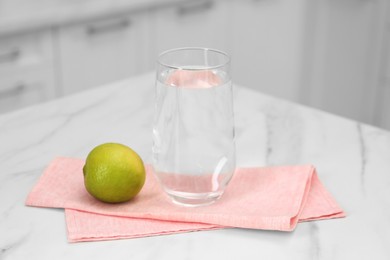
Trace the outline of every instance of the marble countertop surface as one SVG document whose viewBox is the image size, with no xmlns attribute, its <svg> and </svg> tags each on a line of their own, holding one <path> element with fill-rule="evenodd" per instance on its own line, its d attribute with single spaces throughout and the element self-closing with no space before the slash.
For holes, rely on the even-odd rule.
<svg viewBox="0 0 390 260">
<path fill-rule="evenodd" d="M 237 166 L 248 166 L 311 164 L 316 166 L 321 180 L 347 214 L 347 218 L 300 223 L 294 232 L 284 232 L 238 229 L 229 229 L 100 242 L 68 243 L 66 237 L 66 228 L 63 210 L 26 207 L 23 202 L 49 162 L 57 156 L 84 158 L 93 147 L 104 142 L 120 142 L 128 145 L 137 151 L 146 162 L 151 162 L 151 132 L 154 104 L 154 75 L 150 73 L 0 116 L 0 259 L 189 259 L 390 259 L 390 133 L 386 131 L 262 94 L 243 87 L 235 86 L 235 113 L 237 152 Z"/>
<path fill-rule="evenodd" d="M 189 0 L 97 0 L 36 0 L 32 1 L 28 0 L 0 0 L 0 35 L 3 35 L 61 25 L 108 16 L 125 14 L 151 8 L 156 8 L 187 1 Z"/>
</svg>

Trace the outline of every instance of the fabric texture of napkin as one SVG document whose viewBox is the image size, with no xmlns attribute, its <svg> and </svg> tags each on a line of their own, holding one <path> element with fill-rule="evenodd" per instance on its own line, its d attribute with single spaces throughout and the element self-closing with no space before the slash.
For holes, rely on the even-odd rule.
<svg viewBox="0 0 390 260">
<path fill-rule="evenodd" d="M 294 166 L 247 168 L 238 168 L 234 176 L 221 199 L 210 206 L 191 208 L 174 205 L 160 187 L 153 174 L 151 166 L 146 166 L 147 176 L 145 184 L 141 192 L 131 201 L 119 204 L 109 204 L 98 201 L 88 194 L 84 186 L 82 168 L 84 164 L 83 160 L 71 158 L 56 158 L 46 169 L 26 200 L 26 205 L 40 207 L 65 208 L 68 237 L 69 242 L 104 240 L 138 237 L 231 227 L 287 231 L 294 230 L 298 222 L 312 220 L 335 218 L 345 216 L 343 211 L 319 180 L 315 168 L 309 165 L 299 166 Z"/>
</svg>

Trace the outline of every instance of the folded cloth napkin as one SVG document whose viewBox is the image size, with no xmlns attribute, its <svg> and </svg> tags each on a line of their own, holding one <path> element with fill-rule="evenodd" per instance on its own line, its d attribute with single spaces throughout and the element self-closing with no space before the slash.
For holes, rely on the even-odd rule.
<svg viewBox="0 0 390 260">
<path fill-rule="evenodd" d="M 142 237 L 158 235 L 171 234 L 196 231 L 219 229 L 223 227 L 211 224 L 170 221 L 165 221 L 149 219 L 140 219 L 124 217 L 110 216 L 92 213 L 69 209 L 65 209 L 65 213 L 67 225 L 68 242 L 78 242 L 93 241 L 110 240 Z"/>
<path fill-rule="evenodd" d="M 141 192 L 135 198 L 128 202 L 119 204 L 109 204 L 98 201 L 88 194 L 84 186 L 82 168 L 84 164 L 83 160 L 71 158 L 56 158 L 47 168 L 27 198 L 26 205 L 42 207 L 65 208 L 69 242 L 102 240 L 137 237 L 229 227 L 291 231 L 296 227 L 298 221 L 302 221 L 344 217 L 344 212 L 322 185 L 319 180 L 314 167 L 309 165 L 253 168 L 238 168 L 234 176 L 221 199 L 212 205 L 195 208 L 182 207 L 172 204 L 160 187 L 153 174 L 151 166 L 146 166 L 147 175 L 145 184 Z"/>
</svg>

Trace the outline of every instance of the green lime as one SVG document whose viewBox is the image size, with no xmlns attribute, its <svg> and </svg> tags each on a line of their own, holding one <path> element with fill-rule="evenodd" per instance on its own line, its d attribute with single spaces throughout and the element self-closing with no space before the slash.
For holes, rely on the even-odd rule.
<svg viewBox="0 0 390 260">
<path fill-rule="evenodd" d="M 94 148 L 88 155 L 83 170 L 84 178 L 84 182 L 86 189 L 92 196 L 101 201 L 111 203 L 118 203 L 128 201 L 137 195 L 141 190 L 145 181 L 145 170 L 143 162 L 139 155 L 130 148 L 124 145 L 115 143 L 105 143 Z"/>
</svg>

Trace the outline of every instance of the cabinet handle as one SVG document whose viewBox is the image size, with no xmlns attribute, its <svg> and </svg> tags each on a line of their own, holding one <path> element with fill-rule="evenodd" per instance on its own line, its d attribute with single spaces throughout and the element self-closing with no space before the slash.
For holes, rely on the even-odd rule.
<svg viewBox="0 0 390 260">
<path fill-rule="evenodd" d="M 212 8 L 214 4 L 214 1 L 213 1 L 207 0 L 209 1 L 194 1 L 188 4 L 184 4 L 179 6 L 177 10 L 177 14 L 180 15 L 187 15 L 191 14 L 198 13 L 208 10 Z"/>
<path fill-rule="evenodd" d="M 0 62 L 10 62 L 14 61 L 18 59 L 21 53 L 21 51 L 20 50 L 16 48 L 6 52 L 0 53 Z"/>
<path fill-rule="evenodd" d="M 4 97 L 13 96 L 17 95 L 24 91 L 26 87 L 26 85 L 22 83 L 20 83 L 11 87 L 1 90 L 0 91 L 0 97 Z"/>
<path fill-rule="evenodd" d="M 131 21 L 126 19 L 122 20 L 121 20 L 114 22 L 104 24 L 96 25 L 90 25 L 86 30 L 87 34 L 91 35 L 95 35 L 99 34 L 106 33 L 114 31 L 122 30 L 130 26 L 131 25 Z"/>
</svg>

